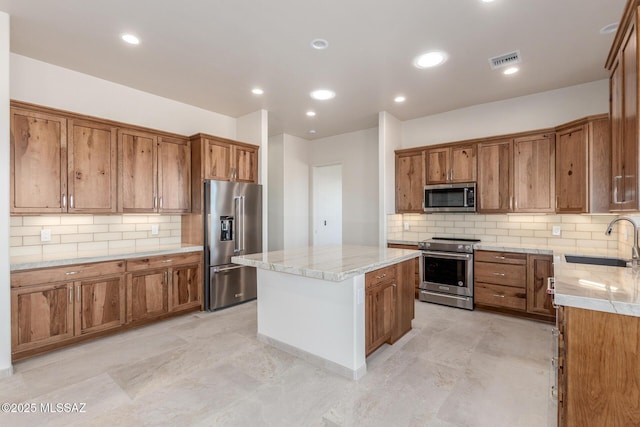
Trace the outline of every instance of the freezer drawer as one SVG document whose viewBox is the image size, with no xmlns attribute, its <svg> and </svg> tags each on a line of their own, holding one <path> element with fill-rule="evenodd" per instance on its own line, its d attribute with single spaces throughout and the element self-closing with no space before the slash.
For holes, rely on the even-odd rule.
<svg viewBox="0 0 640 427">
<path fill-rule="evenodd" d="M 235 264 L 227 264 L 218 266 L 210 267 L 209 272 L 209 294 L 208 303 L 206 309 L 211 311 L 257 298 L 257 288 L 256 269 L 252 267 L 243 266 Z"/>
</svg>

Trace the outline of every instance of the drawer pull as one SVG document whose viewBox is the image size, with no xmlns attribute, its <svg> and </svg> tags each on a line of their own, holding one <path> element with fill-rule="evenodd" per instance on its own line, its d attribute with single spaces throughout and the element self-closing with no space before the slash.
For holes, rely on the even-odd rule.
<svg viewBox="0 0 640 427">
<path fill-rule="evenodd" d="M 494 297 L 505 298 L 505 295 L 499 294 L 493 294 Z"/>
<path fill-rule="evenodd" d="M 169 260 L 163 260 L 162 263 L 169 263 L 174 261 L 171 259 L 167 259 Z"/>
<path fill-rule="evenodd" d="M 385 277 L 386 277 L 387 274 L 385 273 L 379 276 L 375 276 L 376 279 L 381 279 Z"/>
<path fill-rule="evenodd" d="M 69 272 L 66 272 L 65 275 L 74 275 L 80 273 L 77 271 L 73 271 Z"/>
<path fill-rule="evenodd" d="M 494 272 L 493 275 L 498 276 L 505 276 L 505 273 L 502 273 Z"/>
<path fill-rule="evenodd" d="M 504 256 L 495 256 L 494 258 L 497 259 L 504 260 L 507 258 Z"/>
</svg>

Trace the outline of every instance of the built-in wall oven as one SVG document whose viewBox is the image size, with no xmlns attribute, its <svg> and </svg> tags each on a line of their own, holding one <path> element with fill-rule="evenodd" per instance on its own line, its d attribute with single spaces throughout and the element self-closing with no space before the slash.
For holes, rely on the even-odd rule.
<svg viewBox="0 0 640 427">
<path fill-rule="evenodd" d="M 475 239 L 434 238 L 419 243 L 419 247 L 422 251 L 420 269 L 419 300 L 427 302 L 436 303 L 461 308 L 473 310 L 473 244 L 480 241 Z"/>
</svg>

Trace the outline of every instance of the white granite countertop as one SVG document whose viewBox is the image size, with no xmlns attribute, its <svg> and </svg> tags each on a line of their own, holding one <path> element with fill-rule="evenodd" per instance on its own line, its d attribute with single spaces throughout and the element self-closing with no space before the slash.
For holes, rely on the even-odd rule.
<svg viewBox="0 0 640 427">
<path fill-rule="evenodd" d="M 416 250 L 398 249 L 373 246 L 339 245 L 328 245 L 313 247 L 278 251 L 233 257 L 231 261 L 235 263 L 270 270 L 302 276 L 337 282 L 387 266 L 418 257 L 422 253 Z"/>
<path fill-rule="evenodd" d="M 78 264 L 117 260 L 169 254 L 180 253 L 195 252 L 204 250 L 202 246 L 185 245 L 165 245 L 161 246 L 153 246 L 120 248 L 104 251 L 82 251 L 70 253 L 58 253 L 45 256 L 41 255 L 33 256 L 22 256 L 10 257 L 10 270 L 15 271 Z"/>
</svg>

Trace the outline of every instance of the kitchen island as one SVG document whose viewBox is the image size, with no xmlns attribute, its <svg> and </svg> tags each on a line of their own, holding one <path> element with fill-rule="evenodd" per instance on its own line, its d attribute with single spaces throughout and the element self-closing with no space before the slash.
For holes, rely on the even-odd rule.
<svg viewBox="0 0 640 427">
<path fill-rule="evenodd" d="M 358 379 L 366 373 L 366 340 L 386 325 L 375 324 L 367 330 L 365 326 L 365 278 L 374 285 L 379 280 L 382 286 L 388 284 L 393 305 L 398 300 L 407 303 L 404 288 L 408 289 L 411 307 L 413 307 L 413 258 L 419 256 L 419 251 L 379 247 L 344 245 L 329 245 L 232 257 L 232 262 L 257 268 L 258 301 L 257 314 L 258 339 L 349 378 Z M 392 307 L 384 323 L 393 322 L 400 311 Z M 403 275 L 400 268 L 391 268 L 402 264 L 410 266 L 411 272 Z M 394 276 L 396 271 L 400 271 L 399 276 Z M 394 335 L 405 333 L 405 329 Z"/>
</svg>

